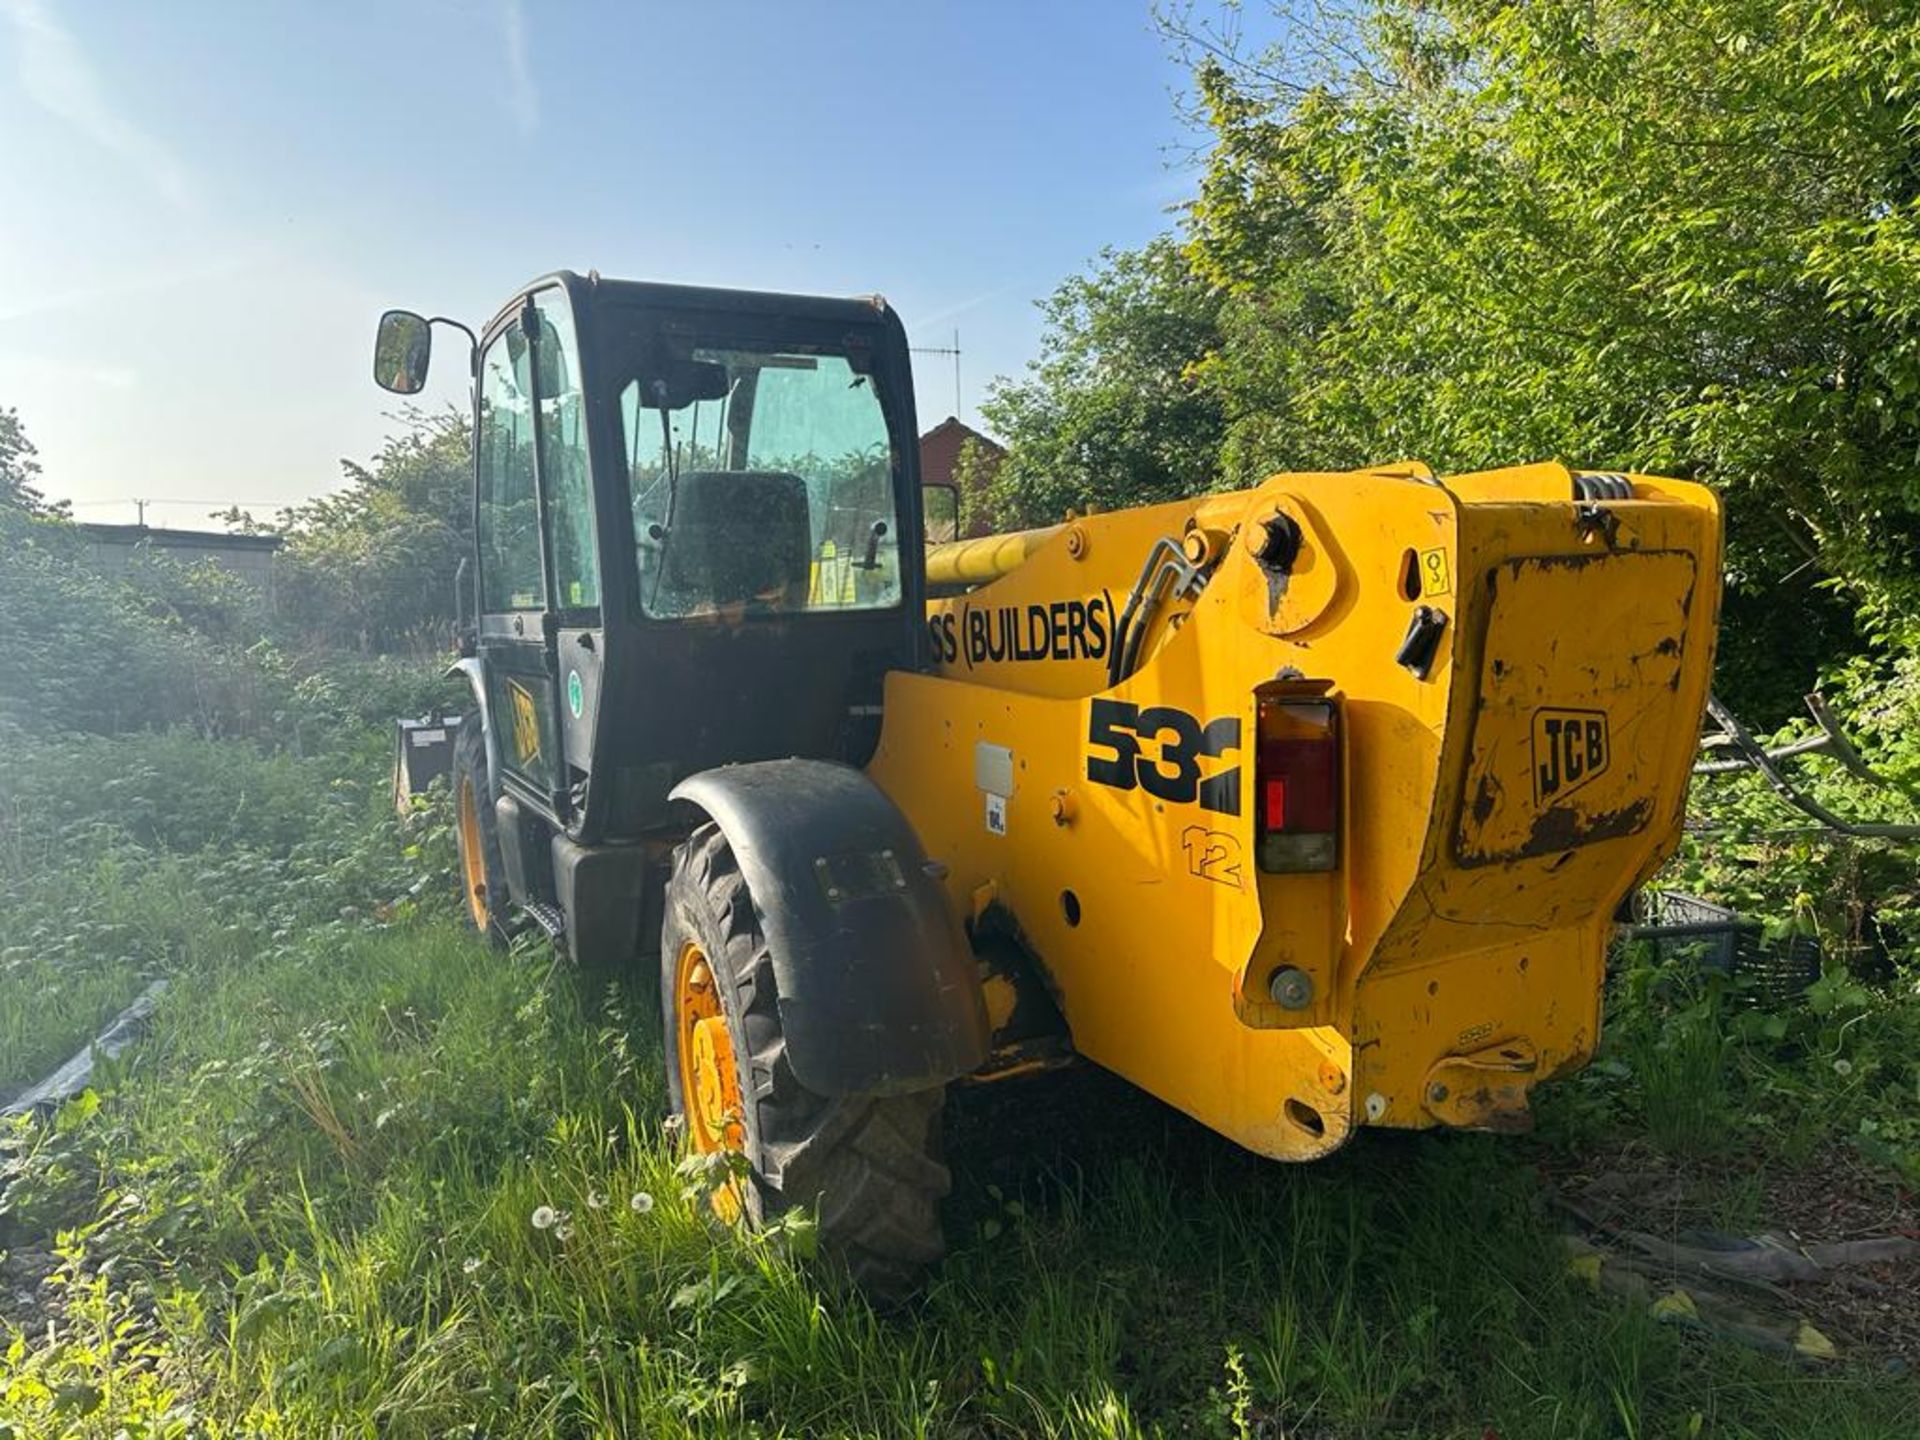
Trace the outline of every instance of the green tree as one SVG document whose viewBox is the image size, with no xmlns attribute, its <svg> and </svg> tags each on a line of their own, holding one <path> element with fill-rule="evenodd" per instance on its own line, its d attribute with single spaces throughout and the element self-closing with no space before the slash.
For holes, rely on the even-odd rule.
<svg viewBox="0 0 1920 1440">
<path fill-rule="evenodd" d="M 1057 521 L 1067 508 L 1112 507 L 1174 498 L 1213 486 L 1226 425 L 1220 398 L 1201 383 L 1195 370 L 1219 344 L 1217 292 L 1199 280 L 1172 238 L 1162 238 L 1135 252 L 1106 251 L 1091 274 L 1067 279 L 1042 306 L 1048 324 L 1040 356 L 1021 380 L 996 383 L 981 411 L 1010 450 L 988 489 L 993 522 L 1001 528 Z"/>
<path fill-rule="evenodd" d="M 41 472 L 36 448 L 27 436 L 15 408 L 0 406 L 0 508 L 10 509 L 38 517 L 64 515 L 70 510 L 65 502 L 49 504 L 36 484 Z"/>
<path fill-rule="evenodd" d="M 1711 0 L 1678 9 L 1652 0 L 1377 0 L 1345 35 L 1295 31 L 1288 45 L 1248 55 L 1195 34 L 1199 94 L 1214 144 L 1187 251 L 1202 279 L 1226 293 L 1220 349 L 1202 371 L 1232 419 L 1224 456 L 1236 479 L 1283 466 L 1419 456 L 1442 469 L 1478 468 L 1544 456 L 1700 478 L 1719 488 L 1729 506 L 1730 653 L 1783 678 L 1766 704 L 1807 679 L 1824 652 L 1854 644 L 1854 612 L 1875 623 L 1909 608 L 1920 582 L 1920 70 L 1920 10 L 1804 0 Z"/>
<path fill-rule="evenodd" d="M 402 427 L 366 465 L 342 461 L 346 483 L 339 491 L 283 512 L 279 523 L 288 540 L 277 560 L 276 599 L 282 623 L 307 640 L 372 652 L 444 646 L 454 624 L 453 581 L 459 561 L 472 553 L 472 467 L 468 416 L 453 410 L 431 415 L 411 409 L 401 416 Z"/>
</svg>

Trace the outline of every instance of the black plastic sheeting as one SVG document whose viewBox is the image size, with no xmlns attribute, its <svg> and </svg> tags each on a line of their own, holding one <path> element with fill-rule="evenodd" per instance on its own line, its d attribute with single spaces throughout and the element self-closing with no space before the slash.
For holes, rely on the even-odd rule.
<svg viewBox="0 0 1920 1440">
<path fill-rule="evenodd" d="M 83 1091 L 90 1083 L 97 1060 L 117 1058 L 144 1030 L 168 982 L 158 978 L 85 1047 L 48 1076 L 19 1094 L 0 1110 L 0 1117 L 54 1110 Z"/>
</svg>

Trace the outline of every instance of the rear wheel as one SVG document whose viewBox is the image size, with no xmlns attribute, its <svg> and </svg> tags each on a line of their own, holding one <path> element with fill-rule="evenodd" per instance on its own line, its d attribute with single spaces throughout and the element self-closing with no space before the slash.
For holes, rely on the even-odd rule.
<svg viewBox="0 0 1920 1440">
<path fill-rule="evenodd" d="M 485 743 L 478 715 L 464 717 L 455 740 L 452 762 L 452 780 L 458 869 L 467 919 L 474 929 L 497 945 L 506 943 L 504 866 L 492 803 Z"/>
<path fill-rule="evenodd" d="M 683 1122 L 694 1152 L 743 1154 L 748 1174 L 716 1188 L 711 1204 L 725 1221 L 764 1222 L 794 1208 L 817 1205 L 821 1248 L 845 1265 L 860 1288 L 881 1302 L 903 1298 L 944 1250 L 937 1208 L 951 1181 L 937 1154 L 944 1086 L 899 1096 L 822 1097 L 802 1087 L 788 1064 L 771 956 L 744 879 L 719 828 L 709 823 L 677 849 L 666 891 L 661 960 L 670 1100 Z"/>
</svg>

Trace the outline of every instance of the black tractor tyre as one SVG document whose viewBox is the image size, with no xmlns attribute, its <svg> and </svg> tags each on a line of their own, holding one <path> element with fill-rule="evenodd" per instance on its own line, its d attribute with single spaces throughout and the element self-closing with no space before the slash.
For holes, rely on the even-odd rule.
<svg viewBox="0 0 1920 1440">
<path fill-rule="evenodd" d="M 749 1179 L 741 1188 L 747 1218 L 761 1224 L 793 1209 L 816 1206 L 821 1253 L 843 1265 L 862 1292 L 879 1304 L 894 1305 L 910 1296 L 945 1250 L 938 1205 L 950 1188 L 950 1173 L 940 1157 L 944 1085 L 900 1095 L 826 1097 L 802 1087 L 788 1062 L 771 955 L 744 878 L 719 827 L 706 823 L 675 850 L 666 890 L 660 955 L 669 1101 L 674 1113 L 687 1120 L 680 1056 L 682 1041 L 676 982 L 681 957 L 689 942 L 700 947 L 713 972 L 737 1070 Z"/>
<path fill-rule="evenodd" d="M 486 748 L 479 715 L 472 714 L 462 718 L 453 746 L 451 778 L 457 856 L 456 877 L 462 892 L 462 912 L 470 926 L 495 946 L 504 948 L 510 936 L 508 917 L 509 899 L 490 780 Z"/>
</svg>

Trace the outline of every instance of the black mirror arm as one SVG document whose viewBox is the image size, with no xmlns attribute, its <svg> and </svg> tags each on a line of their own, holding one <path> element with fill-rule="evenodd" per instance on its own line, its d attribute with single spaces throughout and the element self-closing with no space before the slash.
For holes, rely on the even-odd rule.
<svg viewBox="0 0 1920 1440">
<path fill-rule="evenodd" d="M 450 326 L 458 330 L 465 335 L 469 342 L 469 363 L 470 375 L 477 377 L 478 371 L 479 346 L 477 337 L 474 331 L 462 321 L 444 316 L 428 317 L 426 323 L 430 326 L 438 324 Z"/>
</svg>

